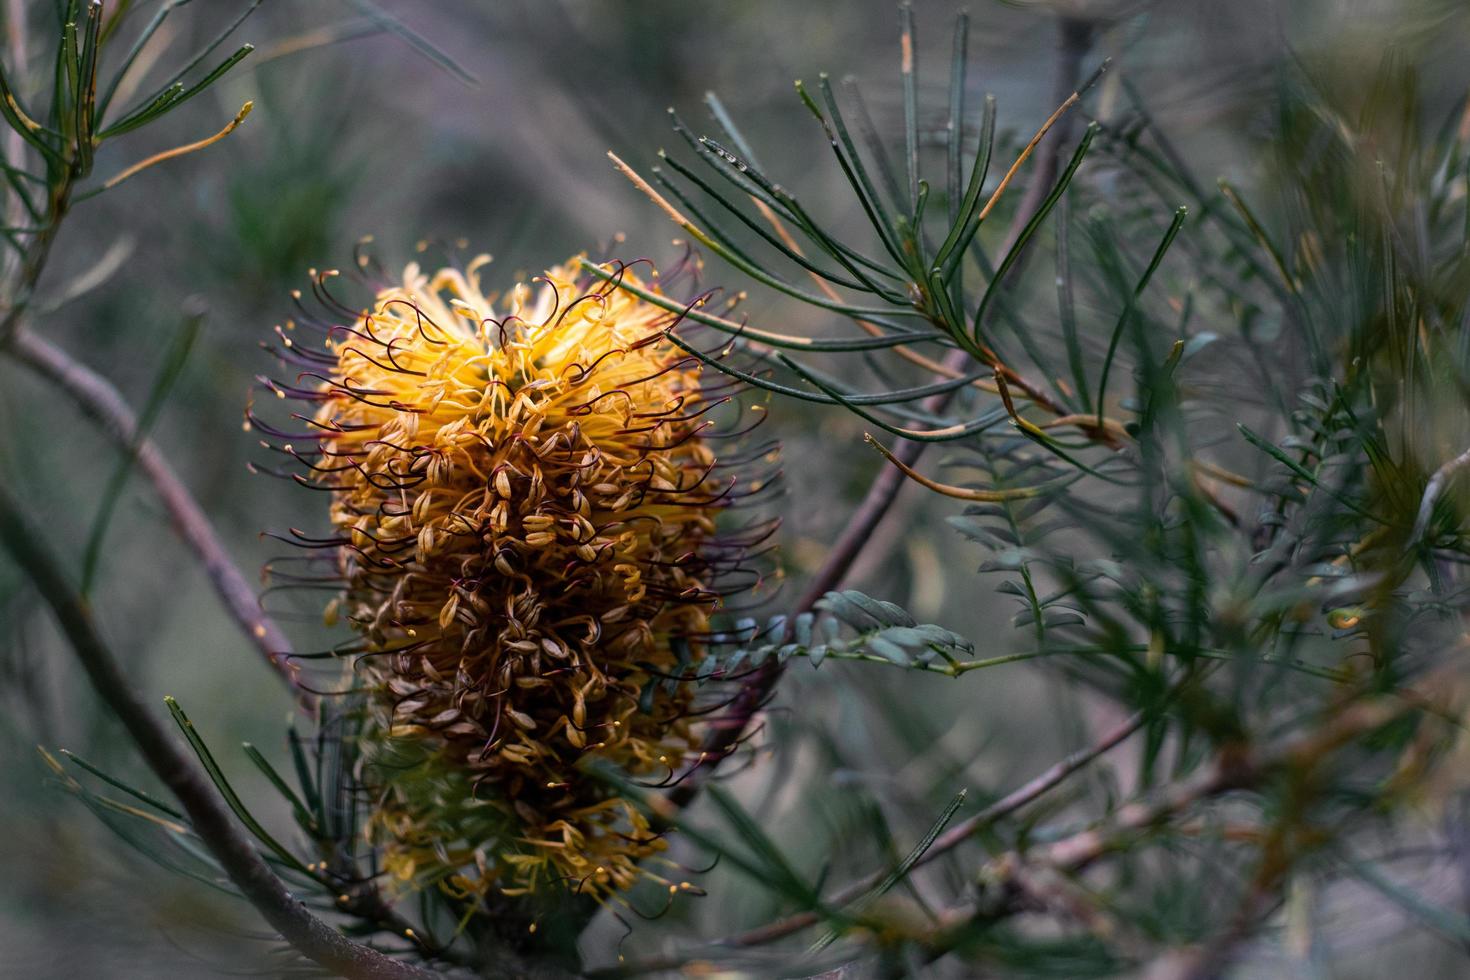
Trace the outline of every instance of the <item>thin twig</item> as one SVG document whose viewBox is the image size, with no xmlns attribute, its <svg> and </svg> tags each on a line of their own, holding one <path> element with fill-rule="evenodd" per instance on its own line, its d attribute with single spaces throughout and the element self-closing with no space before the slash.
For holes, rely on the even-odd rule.
<svg viewBox="0 0 1470 980">
<path fill-rule="evenodd" d="M 917 868 L 960 845 L 980 831 L 1007 817 L 1039 798 L 1075 773 L 1120 744 L 1141 728 L 1147 717 L 1141 712 L 1129 717 L 1092 744 L 1069 755 L 1032 779 L 939 836 L 912 867 Z M 807 910 L 713 943 L 713 947 L 748 948 L 769 944 L 819 923 L 822 917 L 816 912 Z M 884 872 L 875 872 L 838 891 L 822 904 L 827 908 L 841 908 L 867 893 L 883 879 Z M 675 969 L 684 963 L 684 959 L 671 957 L 638 963 L 612 972 L 608 975 L 626 976 Z"/>
<path fill-rule="evenodd" d="M 1118 809 L 1104 822 L 1050 844 L 998 856 L 980 872 L 980 879 L 998 887 L 1000 901 L 978 902 L 968 916 L 953 908 L 939 915 L 940 925 L 922 943 L 925 961 L 933 962 L 973 935 L 974 926 L 1029 912 L 1050 911 L 1076 915 L 1079 892 L 1069 892 L 1061 909 L 1054 904 L 1058 896 L 1046 887 L 1046 881 L 1064 880 L 1081 873 L 1099 859 L 1127 848 L 1130 842 L 1171 821 L 1196 804 L 1234 791 L 1255 788 L 1286 769 L 1306 774 L 1345 747 L 1414 709 L 1404 700 L 1386 696 L 1348 703 L 1318 728 L 1272 751 L 1256 754 L 1240 743 L 1223 746 L 1211 764 L 1202 767 L 1191 777 Z M 1254 889 L 1222 940 L 1178 952 L 1150 965 L 1142 975 L 1151 980 L 1214 980 L 1233 945 L 1248 937 L 1272 902 L 1271 890 Z M 1444 680 L 1446 669 L 1425 681 Z"/>
<path fill-rule="evenodd" d="M 1308 771 L 1348 744 L 1410 712 L 1426 710 L 1423 698 L 1404 697 L 1400 694 L 1347 702 L 1314 730 L 1270 752 L 1252 755 L 1239 746 L 1225 746 L 1210 765 L 1202 767 L 1193 777 L 1164 788 L 1150 797 L 1120 807 L 1104 822 L 1024 854 L 1012 851 L 993 860 L 981 877 L 1014 888 L 1016 900 L 985 911 L 982 916 L 992 919 L 1025 910 L 1015 903 L 1035 899 L 1020 880 L 1039 869 L 1075 875 L 1118 848 L 1121 840 L 1162 824 L 1198 802 L 1235 790 L 1254 786 L 1289 767 Z M 1121 722 L 1092 745 L 1067 757 L 993 804 L 942 834 L 914 866 L 920 867 L 956 847 L 986 827 L 1026 806 L 1139 730 L 1148 718 L 1142 711 Z M 717 942 L 714 947 L 747 948 L 775 942 L 822 921 L 819 913 L 808 910 Z M 597 976 L 624 977 L 679 968 L 688 958 L 668 957 L 599 972 Z M 1454 661 L 1419 680 L 1416 687 L 1448 698 L 1457 687 L 1450 682 L 1459 667 Z M 822 904 L 826 909 L 840 908 L 866 893 L 882 878 L 877 873 L 844 888 Z M 1171 969 L 1199 962 L 1189 954 L 1170 961 Z M 964 932 L 950 925 L 944 931 L 956 937 Z"/>
<path fill-rule="evenodd" d="M 232 882 L 280 935 L 307 959 L 347 977 L 368 980 L 426 980 L 443 975 L 397 960 L 350 940 L 314 915 L 286 887 L 239 829 L 197 766 L 141 702 L 119 664 L 98 633 L 87 607 L 79 598 L 56 559 L 22 515 L 16 502 L 0 487 L 0 541 L 36 585 L 53 612 L 100 699 L 116 713 L 152 771 L 172 791 L 190 818 L 191 827 Z"/>
<path fill-rule="evenodd" d="M 1074 773 L 1124 741 L 1144 726 L 1147 717 L 1145 713 L 1137 712 L 1109 731 L 1095 743 L 1064 758 L 1030 781 L 975 815 L 957 824 L 938 838 L 933 846 L 918 864 L 924 864 L 959 845 L 982 829 L 991 825 L 1037 799 Z"/>
<path fill-rule="evenodd" d="M 171 467 L 161 450 L 150 440 L 137 441 L 137 418 L 113 384 L 57 347 L 21 327 L 4 348 L 19 361 L 64 391 L 85 414 L 99 423 L 125 453 L 136 451 L 137 466 L 152 484 L 179 537 L 200 561 L 210 582 L 234 620 L 270 663 L 291 685 L 303 710 L 312 708 L 316 697 L 300 686 L 289 640 L 262 608 L 255 591 L 228 554 L 207 516 Z"/>
<path fill-rule="evenodd" d="M 1128 841 L 1167 823 L 1192 806 L 1230 792 L 1258 787 L 1280 772 L 1291 770 L 1305 775 L 1332 758 L 1341 749 L 1419 708 L 1414 699 L 1384 695 L 1346 703 L 1319 727 L 1270 751 L 1257 753 L 1240 744 L 1223 746 L 1211 764 L 1201 768 L 1190 778 L 1163 788 L 1148 798 L 1125 805 L 1100 824 L 1024 854 L 1014 851 L 997 857 L 982 873 L 982 878 L 1005 885 L 1043 869 L 1069 875 L 1079 874 L 1103 857 L 1124 848 Z M 1271 896 L 1255 888 L 1222 942 L 1205 944 L 1156 964 L 1145 976 L 1170 980 L 1205 980 L 1216 975 L 1213 967 L 1221 962 L 1231 946 L 1247 937 Z M 1443 693 L 1456 687 L 1448 682 L 1459 669 L 1453 662 L 1420 679 L 1420 686 Z M 973 919 L 989 921 L 1024 910 L 1011 902 L 977 911 Z M 1035 895 L 1016 888 L 1018 898 L 1031 899 Z M 961 938 L 966 929 L 951 929 L 952 937 Z M 943 942 L 935 949 L 944 952 Z"/>
</svg>

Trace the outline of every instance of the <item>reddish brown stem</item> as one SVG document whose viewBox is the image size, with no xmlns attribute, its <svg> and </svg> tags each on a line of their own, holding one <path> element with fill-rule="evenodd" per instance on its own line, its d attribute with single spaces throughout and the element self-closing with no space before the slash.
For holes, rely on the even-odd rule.
<svg viewBox="0 0 1470 980">
<path fill-rule="evenodd" d="M 16 359 L 64 391 L 85 414 L 97 422 L 124 452 L 135 452 L 138 468 L 153 486 L 177 534 L 202 565 L 213 588 L 242 631 L 292 687 L 303 709 L 310 709 L 317 699 L 299 686 L 290 643 L 272 619 L 262 610 L 254 588 L 233 562 L 206 515 L 153 441 L 145 439 L 139 442 L 136 416 L 116 388 L 105 378 L 69 356 L 66 352 L 21 327 L 13 334 L 6 348 Z"/>
<path fill-rule="evenodd" d="M 56 558 L 45 548 L 38 533 L 26 523 L 14 501 L 0 489 L 0 540 L 48 602 L 100 699 L 116 713 L 152 771 L 170 789 L 188 814 L 191 827 L 233 884 L 287 942 L 312 961 L 343 976 L 365 980 L 422 980 L 442 975 L 411 964 L 399 962 L 371 948 L 352 941 L 315 916 L 279 879 L 245 836 L 198 767 L 139 699 L 123 670 L 98 633 L 87 608 L 69 584 Z"/>
</svg>

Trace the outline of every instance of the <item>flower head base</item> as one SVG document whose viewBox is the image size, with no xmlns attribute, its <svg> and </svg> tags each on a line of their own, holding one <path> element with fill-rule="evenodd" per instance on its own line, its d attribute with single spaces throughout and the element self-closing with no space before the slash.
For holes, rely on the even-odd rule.
<svg viewBox="0 0 1470 980">
<path fill-rule="evenodd" d="M 751 489 L 713 453 L 714 410 L 727 401 L 702 387 L 699 362 L 670 342 L 664 332 L 678 317 L 564 265 L 498 299 L 481 291 L 483 260 L 429 274 L 410 264 L 401 283 L 380 289 L 370 310 L 352 313 L 352 325 L 328 327 L 325 355 L 285 342 L 316 387 L 271 385 L 279 394 L 311 400 L 315 448 L 278 447 L 308 467 L 301 481 L 330 491 L 335 553 L 343 588 L 328 617 L 343 615 L 361 635 L 357 668 L 371 694 L 378 765 L 370 768 L 387 868 L 406 881 L 436 883 L 460 895 L 532 889 L 556 879 L 595 893 L 632 884 L 639 861 L 665 847 L 638 810 L 584 771 L 589 756 L 643 777 L 668 778 L 695 751 L 693 667 L 721 594 L 752 540 L 720 538 L 716 516 Z"/>
</svg>

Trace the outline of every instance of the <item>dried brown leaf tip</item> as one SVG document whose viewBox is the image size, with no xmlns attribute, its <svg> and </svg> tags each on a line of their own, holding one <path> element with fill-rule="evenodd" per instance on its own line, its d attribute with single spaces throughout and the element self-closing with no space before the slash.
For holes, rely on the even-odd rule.
<svg viewBox="0 0 1470 980">
<path fill-rule="evenodd" d="M 773 528 L 758 522 L 733 531 L 725 512 L 770 481 L 749 465 L 771 457 L 738 440 L 742 426 L 726 378 L 702 379 L 702 363 L 667 338 L 681 317 L 618 287 L 621 282 L 663 295 L 655 273 L 643 282 L 630 267 L 610 266 L 611 283 L 585 274 L 575 260 L 497 296 L 482 289 L 485 258 L 428 273 L 415 264 L 355 313 L 326 291 L 330 273 L 316 276 L 318 298 L 345 323 L 306 315 L 282 328 L 282 356 L 301 366 L 297 383 L 267 382 L 279 395 L 311 402 L 293 434 L 264 426 L 297 467 L 296 480 L 329 493 L 334 538 L 296 540 L 335 558 L 329 579 L 341 588 L 327 610 L 357 630 L 355 672 L 369 699 L 364 780 L 375 810 L 369 831 L 384 847 L 385 868 L 407 885 L 434 884 L 465 897 L 565 886 L 600 896 L 654 873 L 644 862 L 667 846 L 637 809 L 585 769 L 590 756 L 652 785 L 670 780 L 698 756 L 698 717 L 712 709 L 697 697 L 694 674 L 725 598 L 758 582 L 745 560 Z M 319 329 L 326 347 L 303 343 L 303 327 Z M 715 447 L 739 447 L 723 459 Z"/>
</svg>

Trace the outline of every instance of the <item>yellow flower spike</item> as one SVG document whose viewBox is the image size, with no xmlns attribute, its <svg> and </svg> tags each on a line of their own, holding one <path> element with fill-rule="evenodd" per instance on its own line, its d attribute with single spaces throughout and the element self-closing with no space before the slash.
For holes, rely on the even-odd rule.
<svg viewBox="0 0 1470 980">
<path fill-rule="evenodd" d="M 748 427 L 702 387 L 702 365 L 665 336 L 680 317 L 643 298 L 678 277 L 650 284 L 625 266 L 602 266 L 594 276 L 579 258 L 494 297 L 481 289 L 482 256 L 463 267 L 430 271 L 413 262 L 365 308 L 349 308 L 326 291 L 333 272 L 316 273 L 313 293 L 336 319 L 296 318 L 327 335 L 325 353 L 299 343 L 275 352 L 301 371 L 296 382 L 271 382 L 275 391 L 310 403 L 309 433 L 282 433 L 249 416 L 255 426 L 293 444 L 297 481 L 328 491 L 337 540 L 300 538 L 305 547 L 332 547 L 343 590 L 328 607 L 362 637 L 356 673 L 370 693 L 366 777 L 378 806 L 369 832 L 385 849 L 383 866 L 405 889 L 431 882 L 460 894 L 519 893 L 561 886 L 595 895 L 628 887 L 639 878 L 639 862 L 667 847 L 632 805 L 581 769 L 589 757 L 657 781 L 697 756 L 693 684 L 682 675 L 701 658 L 722 575 L 737 572 L 751 535 L 720 539 L 715 521 L 732 501 L 770 482 L 768 472 L 745 477 L 715 456 L 722 420 Z"/>
</svg>

